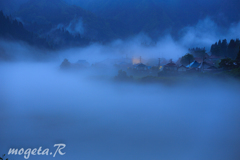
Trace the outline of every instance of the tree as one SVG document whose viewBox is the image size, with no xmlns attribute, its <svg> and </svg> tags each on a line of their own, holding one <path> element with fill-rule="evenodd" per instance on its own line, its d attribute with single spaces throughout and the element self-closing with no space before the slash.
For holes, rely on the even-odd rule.
<svg viewBox="0 0 240 160">
<path fill-rule="evenodd" d="M 126 75 L 128 74 L 124 71 L 120 70 L 119 69 L 118 74 L 119 75 L 115 76 L 115 80 L 126 81 L 133 79 L 132 78 L 132 76 L 130 76 L 130 77 Z"/>
<path fill-rule="evenodd" d="M 236 39 L 236 41 L 232 39 L 229 44 L 228 47 L 228 56 L 232 58 L 233 59 L 235 59 L 237 56 L 239 50 L 238 50 L 240 46 L 240 40 L 238 39 Z"/>
<path fill-rule="evenodd" d="M 238 39 L 235 40 L 233 39 L 230 40 L 229 44 L 228 44 L 226 39 L 222 40 L 220 40 L 211 46 L 211 50 L 210 50 L 212 54 L 212 55 L 219 56 L 229 57 L 233 59 L 235 59 L 237 55 L 238 51 L 238 49 L 240 46 L 240 40 Z"/>
<path fill-rule="evenodd" d="M 196 48 L 188 49 L 190 53 L 191 54 L 195 56 L 196 57 L 202 57 L 200 58 L 204 57 L 205 53 L 206 53 L 206 49 L 205 48 L 201 48 L 197 47 Z"/>
<path fill-rule="evenodd" d="M 237 56 L 236 59 L 237 62 L 240 62 L 240 48 L 239 46 L 239 51 Z"/>
<path fill-rule="evenodd" d="M 234 40 L 232 39 L 231 39 L 229 44 L 228 47 L 228 56 L 232 58 L 234 57 L 235 47 L 236 49 L 236 44 Z"/>
<path fill-rule="evenodd" d="M 227 50 L 228 44 L 226 39 L 224 39 L 221 44 L 221 55 L 223 56 L 227 56 Z"/>
<path fill-rule="evenodd" d="M 182 57 L 181 60 L 181 64 L 186 66 L 187 65 L 188 65 L 195 60 L 194 59 L 194 58 L 192 54 L 188 53 Z"/>
<path fill-rule="evenodd" d="M 239 68 L 240 66 L 240 48 L 239 46 L 239 51 L 235 60 Z"/>
<path fill-rule="evenodd" d="M 60 66 L 61 69 L 66 69 L 70 68 L 71 64 L 68 60 L 69 59 L 64 59 L 64 60 Z"/>
<path fill-rule="evenodd" d="M 210 50 L 213 56 L 214 55 L 219 55 L 220 47 L 219 47 L 217 42 L 211 46 L 211 50 Z"/>
<path fill-rule="evenodd" d="M 234 62 L 236 61 L 234 61 L 230 58 L 225 58 L 224 60 L 223 58 L 219 64 L 219 68 L 222 68 L 226 70 L 230 70 L 234 68 L 235 67 Z"/>
</svg>

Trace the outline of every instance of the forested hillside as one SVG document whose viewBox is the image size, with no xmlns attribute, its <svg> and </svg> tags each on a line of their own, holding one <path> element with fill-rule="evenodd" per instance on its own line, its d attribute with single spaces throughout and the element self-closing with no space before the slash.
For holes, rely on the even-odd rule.
<svg viewBox="0 0 240 160">
<path fill-rule="evenodd" d="M 35 45 L 41 47 L 45 47 L 49 48 L 50 47 L 46 41 L 45 39 L 39 37 L 38 35 L 28 31 L 23 27 L 23 24 L 15 19 L 13 19 L 10 17 L 4 15 L 2 11 L 0 11 L 0 36 L 1 38 L 5 38 L 11 40 L 20 40 L 28 43 L 32 45 Z"/>
<path fill-rule="evenodd" d="M 240 44 L 240 40 L 239 39 L 233 40 L 235 39 L 231 39 L 229 43 L 228 43 L 226 39 L 222 40 L 220 40 L 211 46 L 211 52 L 213 55 L 225 57 L 230 57 L 234 59 L 236 58 L 239 51 Z"/>
<path fill-rule="evenodd" d="M 91 39 L 98 40 L 107 40 L 111 38 L 115 38 L 116 36 L 112 31 L 109 24 L 103 19 L 98 17 L 94 14 L 85 10 L 80 7 L 73 5 L 69 5 L 61 0 L 31 0 L 26 3 L 22 4 L 19 11 L 14 15 L 21 18 L 26 24 L 27 29 L 42 34 L 50 31 L 53 29 L 57 29 L 58 26 L 61 25 L 66 28 L 72 23 L 78 19 L 82 21 L 82 26 L 80 26 L 84 28 L 84 36 Z"/>
<path fill-rule="evenodd" d="M 116 39 L 123 39 L 134 36 L 140 33 L 144 33 L 156 41 L 163 35 L 170 34 L 175 38 L 181 37 L 181 31 L 184 27 L 189 26 L 196 25 L 200 19 L 208 17 L 221 27 L 230 27 L 232 23 L 237 23 L 240 19 L 240 14 L 238 6 L 240 6 L 240 1 L 234 0 L 223 0 L 219 1 L 213 0 L 210 2 L 206 0 L 198 0 L 194 1 L 186 0 L 174 0 L 170 1 L 154 0 L 133 0 L 129 1 L 125 0 L 90 0 L 88 1 L 82 0 L 10 0 L 8 1 L 0 1 L 0 9 L 3 9 L 4 13 L 16 19 L 22 23 L 14 21 L 15 27 L 17 23 L 19 23 L 18 30 L 12 32 L 12 34 L 19 38 L 29 42 L 34 42 L 33 40 L 29 40 L 29 35 L 30 33 L 47 41 L 47 45 L 53 48 L 58 48 L 59 46 L 70 45 L 79 46 L 86 45 L 92 42 L 98 42 L 102 43 L 109 42 Z M 26 31 L 20 33 L 19 29 L 24 28 L 30 32 L 23 36 Z M 219 52 L 213 47 L 213 52 Z M 14 32 L 18 32 L 18 36 Z"/>
<path fill-rule="evenodd" d="M 17 20 L 12 18 L 13 17 L 5 16 L 4 14 L 1 10 L 0 13 L 0 38 L 2 38 L 13 41 L 22 41 L 34 46 L 42 48 L 53 49 L 58 49 L 71 46 L 84 46 L 89 44 L 91 40 L 81 37 L 80 34 L 73 35 L 63 28 L 60 28 L 55 30 L 50 34 L 45 37 L 40 36 L 37 34 L 29 31 L 25 29 L 22 23 Z"/>
</svg>

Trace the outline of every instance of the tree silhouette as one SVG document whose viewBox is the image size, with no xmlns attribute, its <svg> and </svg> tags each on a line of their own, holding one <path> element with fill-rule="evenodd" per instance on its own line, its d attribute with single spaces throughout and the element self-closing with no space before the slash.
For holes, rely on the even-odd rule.
<svg viewBox="0 0 240 160">
<path fill-rule="evenodd" d="M 235 59 L 238 66 L 239 68 L 240 66 L 240 48 L 239 46 L 239 51 L 237 55 L 236 59 Z"/>
<path fill-rule="evenodd" d="M 61 63 L 60 68 L 63 69 L 69 69 L 71 65 L 71 63 L 67 60 L 69 59 L 63 59 L 65 60 Z"/>
<path fill-rule="evenodd" d="M 238 39 L 235 40 L 233 39 L 230 40 L 229 44 L 228 44 L 226 39 L 222 40 L 220 40 L 214 44 L 210 46 L 212 47 L 211 48 L 210 50 L 212 54 L 213 55 L 217 56 L 228 57 L 234 59 L 236 58 L 238 51 L 239 46 L 240 48 L 240 40 Z"/>
<path fill-rule="evenodd" d="M 194 59 L 194 58 L 192 54 L 188 53 L 182 57 L 180 63 L 186 66 L 187 65 L 188 65 L 195 60 Z"/>
</svg>

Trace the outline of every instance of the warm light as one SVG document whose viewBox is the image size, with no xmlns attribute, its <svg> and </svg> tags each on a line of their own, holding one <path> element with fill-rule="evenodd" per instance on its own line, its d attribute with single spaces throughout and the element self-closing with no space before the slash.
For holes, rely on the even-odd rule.
<svg viewBox="0 0 240 160">
<path fill-rule="evenodd" d="M 140 63 L 140 59 L 138 58 L 133 58 L 132 61 L 133 66 L 135 64 L 139 64 Z"/>
</svg>

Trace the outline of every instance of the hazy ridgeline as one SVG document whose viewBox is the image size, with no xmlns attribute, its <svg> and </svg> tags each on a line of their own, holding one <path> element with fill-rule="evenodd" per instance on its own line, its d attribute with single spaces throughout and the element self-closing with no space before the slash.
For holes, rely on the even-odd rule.
<svg viewBox="0 0 240 160">
<path fill-rule="evenodd" d="M 130 36 L 124 40 L 120 39 L 116 39 L 105 44 L 104 45 L 100 42 L 96 42 L 92 43 L 87 46 L 83 47 L 62 47 L 66 49 L 53 50 L 43 49 L 40 52 L 35 46 L 31 46 L 25 42 L 13 41 L 7 41 L 4 39 L 0 39 L 0 61 L 5 60 L 11 61 L 14 60 L 32 60 L 43 61 L 55 59 L 61 60 L 72 57 L 71 61 L 75 62 L 79 59 L 77 57 L 84 58 L 90 62 L 94 60 L 99 61 L 109 58 L 116 58 L 129 56 L 127 57 L 131 58 L 132 56 L 137 57 L 142 56 L 142 58 L 156 58 L 163 57 L 168 59 L 172 59 L 176 61 L 180 57 L 181 57 L 187 53 L 189 48 L 193 48 L 198 47 L 202 48 L 205 47 L 206 51 L 209 52 L 212 45 L 216 42 L 220 40 L 226 39 L 229 44 L 231 38 L 235 40 L 240 37 L 240 22 L 236 23 L 232 23 L 229 27 L 223 27 L 217 24 L 215 21 L 208 17 L 204 19 L 199 20 L 197 24 L 195 25 L 184 27 L 179 31 L 180 35 L 178 39 L 175 38 L 169 33 L 164 34 L 164 36 L 159 37 L 157 41 L 154 41 L 146 34 L 142 32 L 136 35 Z M 59 57 L 59 52 L 61 53 Z"/>
<path fill-rule="evenodd" d="M 232 80 L 223 81 L 214 79 L 202 79 L 192 84 L 185 84 L 169 86 L 158 84 L 145 84 L 119 83 L 112 81 L 110 72 L 103 72 L 98 74 L 108 77 L 100 81 L 94 77 L 95 73 L 89 71 L 74 73 L 63 72 L 58 69 L 59 63 L 16 62 L 18 63 L 0 63 L 0 98 L 0 123 L 1 132 L 0 141 L 0 153 L 7 153 L 10 147 L 23 148 L 36 148 L 40 147 L 53 149 L 54 143 L 66 143 L 66 155 L 62 156 L 57 155 L 56 159 L 82 159 L 86 160 L 107 159 L 112 160 L 135 159 L 144 160 L 148 159 L 177 160 L 193 159 L 197 160 L 230 159 L 239 159 L 240 137 L 239 119 L 240 110 L 239 106 L 240 102 L 239 95 L 240 84 Z M 30 159 L 52 159 L 52 156 L 31 156 Z M 7 156 L 11 159 L 24 159 L 23 156 Z"/>
</svg>

